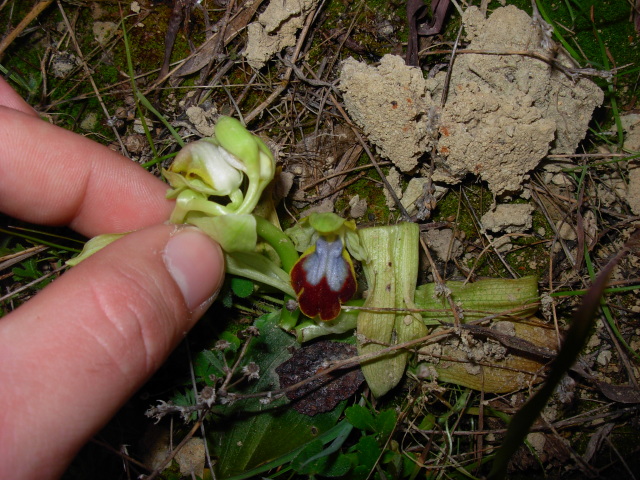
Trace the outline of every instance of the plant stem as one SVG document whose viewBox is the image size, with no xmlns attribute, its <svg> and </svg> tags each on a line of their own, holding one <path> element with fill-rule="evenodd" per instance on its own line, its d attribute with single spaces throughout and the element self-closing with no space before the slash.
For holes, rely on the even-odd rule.
<svg viewBox="0 0 640 480">
<path fill-rule="evenodd" d="M 287 235 L 274 225 L 264 218 L 254 214 L 256 221 L 256 229 L 258 236 L 267 242 L 276 252 L 281 259 L 283 270 L 288 273 L 297 261 L 299 256 L 293 244 Z"/>
<path fill-rule="evenodd" d="M 284 272 L 289 273 L 299 257 L 298 253 L 288 236 L 277 227 L 261 216 L 255 215 L 256 223 L 256 231 L 259 237 L 266 241 L 275 251 L 280 258 Z M 291 312 L 287 307 L 287 303 L 291 300 L 295 300 L 295 296 L 285 295 L 284 302 L 284 307 L 281 312 L 280 325 L 284 330 L 289 331 L 293 329 L 297 323 L 300 312 L 299 309 Z"/>
</svg>

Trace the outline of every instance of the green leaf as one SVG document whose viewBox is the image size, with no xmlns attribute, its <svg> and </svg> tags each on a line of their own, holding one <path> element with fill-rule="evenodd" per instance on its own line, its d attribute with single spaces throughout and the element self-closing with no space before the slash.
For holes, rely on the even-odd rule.
<svg viewBox="0 0 640 480">
<path fill-rule="evenodd" d="M 188 389 L 185 393 L 178 392 L 170 399 L 174 404 L 178 406 L 190 406 L 195 405 L 195 398 L 194 393 L 192 389 Z"/>
<path fill-rule="evenodd" d="M 126 233 L 122 233 L 118 234 L 104 234 L 94 237 L 86 242 L 81 253 L 77 256 L 65 262 L 69 266 L 75 266 L 87 258 L 111 243 L 126 235 Z"/>
<path fill-rule="evenodd" d="M 208 235 L 219 243 L 224 251 L 228 253 L 233 252 L 252 252 L 255 250 L 257 241 L 256 224 L 255 218 L 249 214 L 232 214 L 213 217 L 206 214 L 202 214 L 198 212 L 191 212 L 187 215 L 185 223 L 197 226 Z"/>
<path fill-rule="evenodd" d="M 21 263 L 21 266 L 12 268 L 12 272 L 14 277 L 14 280 L 18 281 L 25 280 L 33 280 L 41 277 L 42 273 L 38 270 L 36 261 L 33 257 Z"/>
<path fill-rule="evenodd" d="M 317 322 L 313 320 L 308 320 L 298 324 L 295 329 L 295 333 L 300 343 L 304 343 L 319 337 L 329 335 L 339 335 L 345 332 L 355 330 L 357 323 L 357 318 L 360 310 L 343 310 L 334 320 L 323 322 Z M 360 299 L 352 299 L 342 305 L 345 306 L 363 306 L 364 300 Z"/>
<path fill-rule="evenodd" d="M 345 415 L 347 419 L 352 425 L 360 430 L 375 433 L 379 435 L 383 438 L 389 437 L 395 427 L 396 421 L 396 412 L 392 409 L 383 410 L 375 415 L 365 407 L 359 405 L 355 405 L 345 409 Z"/>
<path fill-rule="evenodd" d="M 229 342 L 228 348 L 221 350 L 204 350 L 198 353 L 194 362 L 194 374 L 208 385 L 213 385 L 214 382 L 210 376 L 214 375 L 219 378 L 224 377 L 225 373 L 225 367 L 232 362 L 232 358 L 227 358 L 225 363 L 225 354 L 229 352 L 236 352 L 241 344 L 240 340 L 237 336 L 225 331 L 219 335 L 219 339 Z"/>
<path fill-rule="evenodd" d="M 361 437 L 356 446 L 355 447 L 358 454 L 358 464 L 354 471 L 358 477 L 363 474 L 367 475 L 373 469 L 381 454 L 381 449 L 374 436 L 370 435 Z"/>
<path fill-rule="evenodd" d="M 330 477 L 343 477 L 353 466 L 351 458 L 347 455 L 342 454 L 338 454 L 334 459 L 331 459 L 323 472 L 321 472 L 323 476 Z"/>
<path fill-rule="evenodd" d="M 323 456 L 323 443 L 319 440 L 315 440 L 309 444 L 292 460 L 291 466 L 298 474 L 309 475 L 319 475 L 329 477 L 340 477 L 345 475 L 353 466 L 351 458 L 343 454 L 333 455 L 331 456 L 327 455 Z"/>
<path fill-rule="evenodd" d="M 254 288 L 254 284 L 249 280 L 244 278 L 236 277 L 232 277 L 230 281 L 231 288 L 236 296 L 242 298 L 246 298 L 250 296 L 253 292 Z"/>
<path fill-rule="evenodd" d="M 375 419 L 375 431 L 384 439 L 388 438 L 392 433 L 395 427 L 397 419 L 396 413 L 394 409 L 387 409 L 379 412 Z"/>
<path fill-rule="evenodd" d="M 224 366 L 223 357 L 223 353 L 219 351 L 204 350 L 197 355 L 194 362 L 194 374 L 199 378 L 205 381 L 209 385 L 213 384 L 211 378 L 212 374 L 219 378 L 224 375 L 223 370 Z"/>
<path fill-rule="evenodd" d="M 315 440 L 310 443 L 295 457 L 291 463 L 291 466 L 297 473 L 307 475 L 316 475 L 323 472 L 328 460 L 328 457 L 318 455 L 322 452 L 323 445 L 320 440 Z"/>
<path fill-rule="evenodd" d="M 445 285 L 450 290 L 453 301 L 464 310 L 465 323 L 486 316 L 486 312 L 498 313 L 504 311 L 511 313 L 516 309 L 522 308 L 518 315 L 523 317 L 533 315 L 538 309 L 537 303 L 539 299 L 537 278 L 533 275 L 516 279 L 507 279 L 495 278 L 483 279 L 473 283 L 468 283 L 461 281 L 447 281 Z M 433 283 L 418 286 L 415 293 L 415 302 L 418 307 L 426 310 L 421 314 L 429 324 L 442 321 L 449 322 L 453 321 L 453 317 L 448 300 L 445 296 L 437 294 L 438 285 Z"/>
<path fill-rule="evenodd" d="M 365 407 L 359 405 L 355 405 L 345 409 L 345 415 L 347 419 L 354 427 L 364 431 L 375 432 L 375 428 L 376 422 L 371 412 Z"/>
<path fill-rule="evenodd" d="M 226 252 L 225 256 L 226 268 L 227 272 L 231 274 L 247 278 L 275 288 L 295 298 L 295 293 L 290 284 L 289 275 L 267 258 L 257 253 L 239 252 L 230 253 Z"/>
<path fill-rule="evenodd" d="M 414 298 L 419 267 L 419 229 L 417 224 L 404 222 L 394 225 L 359 229 L 360 240 L 370 260 L 362 265 L 369 287 L 369 293 L 365 303 L 366 310 L 360 311 L 357 321 L 357 337 L 368 341 L 359 342 L 358 349 L 359 355 L 371 355 L 376 353 L 390 345 L 399 344 L 425 336 L 428 332 L 420 315 L 388 312 L 388 308 L 404 309 L 408 308 L 415 309 Z M 396 351 L 362 363 L 362 371 L 373 396 L 380 397 L 396 386 L 403 377 L 409 353 L 405 351 Z"/>
<path fill-rule="evenodd" d="M 428 412 L 421 421 L 418 427 L 421 430 L 430 430 L 435 427 L 436 421 L 435 417 L 433 414 L 429 413 Z"/>
</svg>

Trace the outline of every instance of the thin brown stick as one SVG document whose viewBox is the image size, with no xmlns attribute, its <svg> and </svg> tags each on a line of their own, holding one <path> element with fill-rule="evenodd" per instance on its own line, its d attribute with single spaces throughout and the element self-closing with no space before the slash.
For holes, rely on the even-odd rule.
<svg viewBox="0 0 640 480">
<path fill-rule="evenodd" d="M 368 164 L 370 165 L 365 165 L 342 170 L 326 176 L 321 179 L 314 182 L 301 188 L 300 190 L 305 191 L 310 189 L 324 182 L 329 179 L 349 173 L 371 168 L 375 168 L 373 164 Z M 392 165 L 392 162 L 379 162 L 379 165 L 383 166 Z"/>
<path fill-rule="evenodd" d="M 567 76 L 573 79 L 582 76 L 588 76 L 609 79 L 613 77 L 616 72 L 631 65 L 626 65 L 609 70 L 599 70 L 591 68 L 577 68 L 567 67 L 554 58 L 546 56 L 535 51 L 521 50 L 523 51 L 516 50 L 512 51 L 508 50 L 503 51 L 497 50 L 478 50 L 466 49 L 464 50 L 458 50 L 456 54 L 473 54 L 484 55 L 507 56 L 521 56 L 533 58 L 544 62 L 557 69 Z M 452 50 L 434 50 L 424 53 L 426 55 L 432 55 L 451 54 Z"/>
<path fill-rule="evenodd" d="M 90 69 L 85 59 L 81 48 L 78 42 L 70 22 L 62 5 L 59 0 L 58 0 L 57 4 L 66 27 L 68 29 L 71 40 L 78 55 L 82 62 L 82 66 L 85 73 L 89 79 L 90 83 L 103 112 L 106 118 L 107 119 L 112 118 L 106 106 L 94 80 Z M 123 143 L 120 135 L 116 127 L 112 125 L 111 127 L 115 137 L 117 139 L 123 155 L 127 155 L 128 151 Z"/>
<path fill-rule="evenodd" d="M 361 179 L 366 175 L 365 172 L 362 172 L 355 177 L 349 180 L 344 182 L 334 189 L 328 192 L 315 197 L 305 199 L 308 201 L 318 201 L 331 196 L 337 193 Z M 339 172 L 342 173 L 344 172 Z"/>
<path fill-rule="evenodd" d="M 432 272 L 437 284 L 442 288 L 442 291 L 445 295 L 451 308 L 451 312 L 454 318 L 454 322 L 456 331 L 459 331 L 461 323 L 459 312 L 457 307 L 451 296 L 451 292 L 447 289 L 444 281 L 440 274 L 427 246 L 422 235 L 420 237 L 420 243 L 431 267 Z"/>
<path fill-rule="evenodd" d="M 269 96 L 269 97 L 248 114 L 244 118 L 245 125 L 249 123 L 258 116 L 279 97 L 289 84 L 291 76 L 293 72 L 293 68 L 289 66 L 286 71 L 282 81 Z M 307 35 L 315 16 L 315 9 L 313 12 L 309 12 L 305 23 L 300 35 L 294 52 L 291 58 L 291 62 L 292 64 L 296 62 L 304 44 Z"/>
<path fill-rule="evenodd" d="M 20 22 L 0 43 L 0 59 L 1 59 L 5 51 L 10 45 L 24 30 L 29 24 L 53 2 L 53 0 L 42 0 L 34 6 L 31 10 Z"/>
</svg>

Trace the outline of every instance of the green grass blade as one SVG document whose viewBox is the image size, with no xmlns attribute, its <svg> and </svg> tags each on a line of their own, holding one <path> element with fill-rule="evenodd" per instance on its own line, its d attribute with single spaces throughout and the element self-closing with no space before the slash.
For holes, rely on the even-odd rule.
<svg viewBox="0 0 640 480">
<path fill-rule="evenodd" d="M 143 129 L 153 153 L 154 157 L 158 156 L 157 150 L 154 143 L 138 100 L 140 92 L 138 90 L 135 82 L 135 78 L 128 35 L 125 22 L 123 17 L 122 21 L 123 39 L 124 41 L 128 72 L 131 83 L 132 90 L 135 94 L 134 97 L 136 105 L 136 109 L 140 118 Z"/>
</svg>

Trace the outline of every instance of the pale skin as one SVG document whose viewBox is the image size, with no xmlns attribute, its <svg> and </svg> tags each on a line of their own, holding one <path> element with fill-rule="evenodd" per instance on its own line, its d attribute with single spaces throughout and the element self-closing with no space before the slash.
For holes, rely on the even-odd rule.
<svg viewBox="0 0 640 480">
<path fill-rule="evenodd" d="M 0 479 L 59 478 L 80 448 L 104 425 L 161 364 L 213 301 L 225 275 L 221 248 L 198 230 L 166 224 L 174 204 L 164 198 L 168 186 L 124 157 L 88 139 L 45 122 L 0 77 L 0 211 L 14 218 L 45 225 L 67 225 L 84 236 L 134 231 L 67 272 L 19 308 L 0 320 Z"/>
</svg>

